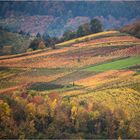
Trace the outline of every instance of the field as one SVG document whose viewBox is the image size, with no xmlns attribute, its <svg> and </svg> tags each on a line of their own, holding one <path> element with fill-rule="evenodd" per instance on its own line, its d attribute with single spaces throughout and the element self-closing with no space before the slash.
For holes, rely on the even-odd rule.
<svg viewBox="0 0 140 140">
<path fill-rule="evenodd" d="M 126 69 L 132 66 L 140 65 L 140 57 L 131 57 L 129 58 L 124 59 L 120 60 L 117 60 L 112 62 L 104 63 L 106 64 L 101 64 L 96 66 L 92 66 L 86 69 L 86 70 L 99 72 L 104 71 L 111 70 Z"/>
<path fill-rule="evenodd" d="M 123 34 L 118 31 L 108 31 L 75 39 L 56 45 L 56 49 L 46 49 L 22 54 L 5 56 L 0 57 L 0 107 L 4 108 L 7 118 L 2 118 L 1 122 L 3 123 L 3 135 L 0 135 L 0 138 L 6 138 L 7 132 L 10 137 L 19 138 L 51 138 L 55 139 L 60 138 L 75 138 L 79 139 L 108 138 L 114 139 L 123 138 L 133 138 L 137 139 L 140 138 L 140 67 L 140 39 L 134 37 L 127 34 Z M 3 111 L 0 108 L 0 113 Z"/>
<path fill-rule="evenodd" d="M 117 31 L 107 31 L 109 32 L 104 32 L 90 35 L 78 38 L 68 41 L 58 44 L 56 45 L 58 46 L 62 46 L 74 44 L 77 42 L 81 42 L 94 39 L 102 37 L 110 36 L 114 35 L 118 35 L 119 32 Z"/>
</svg>

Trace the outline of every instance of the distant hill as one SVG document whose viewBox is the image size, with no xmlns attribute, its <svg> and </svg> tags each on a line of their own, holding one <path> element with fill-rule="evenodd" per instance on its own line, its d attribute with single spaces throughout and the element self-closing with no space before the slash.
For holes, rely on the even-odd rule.
<svg viewBox="0 0 140 140">
<path fill-rule="evenodd" d="M 49 24 L 55 21 L 55 19 L 51 16 L 21 16 L 17 17 L 11 17 L 5 18 L 0 20 L 0 26 L 8 29 L 13 32 L 18 32 L 22 31 L 26 33 L 30 33 L 32 35 L 36 35 L 39 31 L 39 33 L 43 34 L 45 29 L 49 26 Z"/>
<path fill-rule="evenodd" d="M 65 30 L 75 30 L 79 25 L 90 21 L 91 19 L 96 18 L 100 19 L 103 25 L 105 30 L 110 29 L 119 28 L 124 25 L 130 23 L 135 20 L 140 18 L 140 7 L 140 2 L 136 1 L 130 2 L 132 1 L 107 1 L 109 2 L 101 1 L 47 1 L 29 1 L 31 2 L 25 1 L 5 1 L 1 2 L 0 3 L 0 26 L 6 27 L 12 31 L 18 31 L 23 30 L 24 32 L 28 32 L 33 35 L 38 33 L 36 32 L 38 32 L 42 34 L 46 32 L 51 36 L 61 36 Z"/>
<path fill-rule="evenodd" d="M 0 55 L 14 54 L 26 52 L 26 51 L 30 44 L 32 39 L 28 37 L 26 37 L 16 33 L 12 33 L 2 29 L 0 29 Z"/>
<path fill-rule="evenodd" d="M 7 17 L 13 15 L 17 16 L 26 15 L 31 15 L 29 16 L 38 15 L 51 15 L 54 17 L 64 17 L 69 16 L 70 19 L 70 17 L 83 16 L 87 16 L 91 18 L 97 16 L 102 16 L 106 17 L 109 15 L 111 15 L 117 18 L 121 17 L 132 18 L 136 16 L 140 15 L 140 9 L 139 11 L 140 3 L 139 1 L 8 1 L 1 1 L 0 4 L 0 16 L 3 17 Z"/>
<path fill-rule="evenodd" d="M 122 28 L 121 27 L 121 32 L 123 32 L 128 33 L 137 37 L 140 38 L 140 20 L 138 21 L 137 21 L 132 24 L 125 26 Z"/>
</svg>

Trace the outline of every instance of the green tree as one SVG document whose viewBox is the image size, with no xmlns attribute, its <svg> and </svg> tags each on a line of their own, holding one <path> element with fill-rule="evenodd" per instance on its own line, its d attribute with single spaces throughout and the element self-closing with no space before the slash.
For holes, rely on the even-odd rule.
<svg viewBox="0 0 140 140">
<path fill-rule="evenodd" d="M 96 19 L 92 19 L 94 20 L 91 20 L 90 25 L 90 29 L 92 33 L 97 33 L 102 31 L 102 25 L 100 21 L 101 20 Z"/>
<path fill-rule="evenodd" d="M 72 39 L 76 37 L 76 32 L 72 31 L 68 31 L 70 30 L 66 31 L 65 31 L 63 35 L 63 41 Z"/>
<path fill-rule="evenodd" d="M 37 50 L 38 48 L 38 46 L 40 42 L 40 40 L 36 38 L 37 39 L 34 39 L 31 43 L 29 47 L 30 48 L 34 50 Z"/>
<path fill-rule="evenodd" d="M 79 27 L 77 31 L 77 37 L 80 37 L 85 35 L 84 29 L 83 29 L 82 25 L 80 26 Z"/>
<path fill-rule="evenodd" d="M 87 35 L 91 33 L 90 28 L 90 24 L 88 23 L 86 23 L 82 25 L 83 31 L 84 31 L 84 35 Z"/>
<path fill-rule="evenodd" d="M 39 33 L 37 33 L 36 37 L 39 38 L 41 38 L 41 34 Z"/>
</svg>

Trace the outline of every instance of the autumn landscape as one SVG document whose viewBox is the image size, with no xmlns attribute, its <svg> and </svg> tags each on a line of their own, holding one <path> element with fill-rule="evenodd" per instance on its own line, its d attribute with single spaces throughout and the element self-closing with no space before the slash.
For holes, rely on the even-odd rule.
<svg viewBox="0 0 140 140">
<path fill-rule="evenodd" d="M 13 15 L 8 18 L 7 13 L 0 19 L 0 95 L 0 139 L 75 139 L 140 139 L 140 22 L 139 18 L 132 22 L 120 26 L 112 25 L 108 30 L 100 19 L 93 17 L 87 22 L 80 20 L 80 25 L 74 24 L 74 29 L 67 29 L 63 28 L 63 34 L 53 25 L 58 34 L 56 35 L 53 30 L 50 35 L 50 27 L 49 32 L 41 33 L 45 30 L 43 28 L 34 31 L 35 25 L 30 24 L 34 28 L 30 30 L 24 26 L 21 28 L 15 26 L 11 28 L 11 19 Z M 140 6 L 140 2 L 123 2 L 122 6 L 127 5 L 132 5 L 129 15 L 135 6 L 135 13 L 139 14 L 138 6 Z M 14 8 L 19 6 L 27 2 L 13 2 Z M 41 17 L 42 22 L 51 22 L 49 18 Z M 68 2 L 73 7 L 79 2 Z M 104 2 L 95 2 L 101 8 Z M 28 24 L 35 20 L 30 20 L 26 23 L 27 18 L 23 23 Z M 52 2 L 43 1 L 47 6 Z M 2 7 L 7 4 L 0 1 Z M 94 3 L 87 2 L 87 5 L 94 5 Z M 18 11 L 9 9 L 14 13 Z M 7 24 L 1 25 L 7 21 Z M 14 18 L 18 18 L 17 14 Z M 42 27 L 46 25 L 41 24 Z M 61 6 L 60 11 L 63 9 Z M 110 7 L 110 2 L 108 2 Z"/>
</svg>

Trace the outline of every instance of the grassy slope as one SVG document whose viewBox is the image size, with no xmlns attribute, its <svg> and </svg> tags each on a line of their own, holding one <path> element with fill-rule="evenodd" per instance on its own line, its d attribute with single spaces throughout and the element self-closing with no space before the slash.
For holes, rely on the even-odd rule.
<svg viewBox="0 0 140 140">
<path fill-rule="evenodd" d="M 126 58 L 121 60 L 117 60 L 113 62 L 109 62 L 104 64 L 101 64 L 96 66 L 92 66 L 86 69 L 86 70 L 91 71 L 101 72 L 102 71 L 113 70 L 117 69 L 115 70 L 121 69 L 125 69 L 132 66 L 139 65 L 140 65 L 140 57 L 129 57 L 131 58 Z"/>
</svg>

